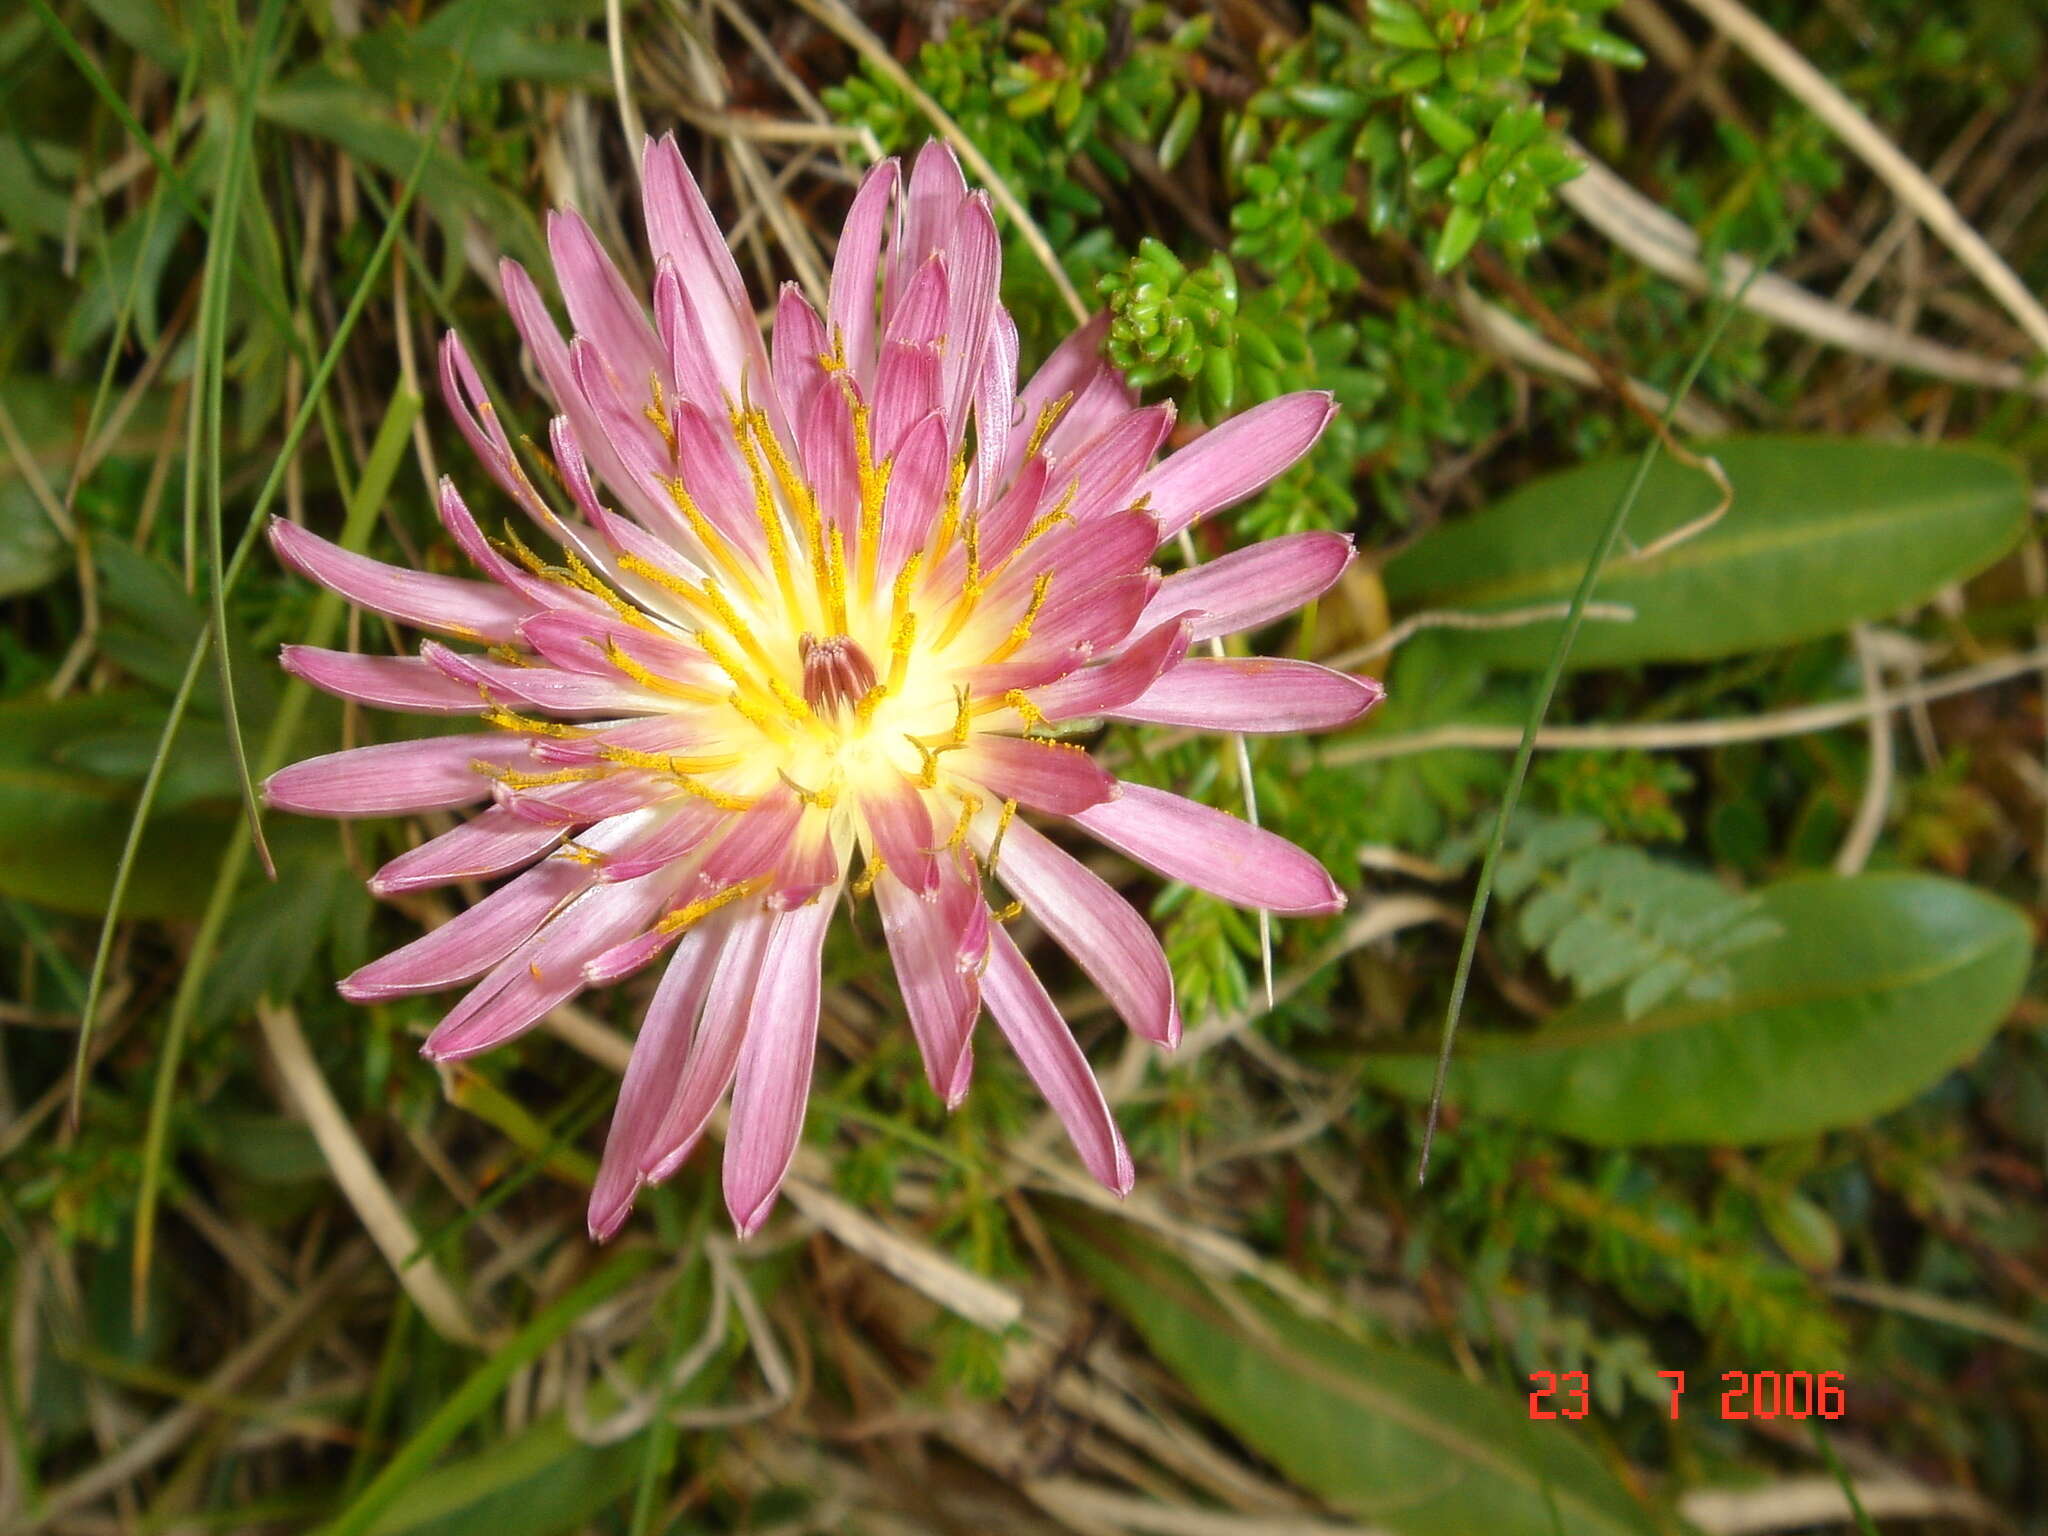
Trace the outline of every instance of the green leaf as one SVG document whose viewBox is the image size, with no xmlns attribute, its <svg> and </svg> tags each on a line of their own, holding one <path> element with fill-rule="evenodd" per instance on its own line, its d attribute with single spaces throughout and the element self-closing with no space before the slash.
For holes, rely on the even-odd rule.
<svg viewBox="0 0 2048 1536">
<path fill-rule="evenodd" d="M 1776 1141 L 1863 1122 L 1906 1102 L 1978 1052 L 2017 998 L 2032 950 L 2031 928 L 2018 909 L 1960 882 L 1912 873 L 1793 880 L 1762 891 L 1756 914 L 1779 925 L 1779 936 L 1728 957 L 1729 991 L 1716 998 L 1669 1000 L 1631 1020 L 1613 993 L 1565 1009 L 1537 1032 L 1465 1036 L 1448 1078 L 1447 1099 L 1471 1114 L 1503 1118 L 1601 1145 L 1735 1144 Z M 1377 1057 L 1366 1064 L 1368 1079 L 1418 1101 L 1429 1092 L 1435 1057 L 1421 1053 Z"/>
<path fill-rule="evenodd" d="M 32 490 L 19 478 L 0 475 L 0 599 L 35 590 L 62 573 L 70 565 L 70 552 Z"/>
<path fill-rule="evenodd" d="M 120 846 L 128 824 L 135 783 L 93 772 L 81 759 L 87 746 L 108 734 L 131 729 L 161 715 L 161 708 L 131 695 L 105 694 L 53 700 L 34 696 L 0 703 L 0 892 L 59 910 L 84 915 L 103 913 L 113 885 L 109 850 Z M 156 817 L 143 841 L 122 911 L 125 917 L 190 918 L 197 907 L 193 871 L 208 868 L 233 820 L 222 811 L 184 810 Z"/>
<path fill-rule="evenodd" d="M 1985 568 L 2011 548 L 2025 524 L 2029 489 L 2019 467 L 2003 454 L 1975 447 L 1773 435 L 1704 444 L 1727 472 L 1736 496 L 1722 520 L 1647 560 L 1617 552 L 1594 593 L 1595 601 L 1630 605 L 1634 620 L 1588 622 L 1568 659 L 1573 668 L 1710 659 L 1813 639 L 1924 602 L 1938 591 Z M 1485 612 L 1564 602 L 1578 580 L 1596 525 L 1619 494 L 1633 460 L 1612 459 L 1541 478 L 1482 513 L 1435 530 L 1388 563 L 1383 573 L 1390 601 L 1403 611 L 1450 609 Z M 1654 467 L 1628 532 L 1639 549 L 1709 514 L 1720 498 L 1708 475 L 1665 459 Z M 1556 640 L 1557 620 L 1455 636 L 1458 653 L 1504 667 L 1542 666 Z"/>
<path fill-rule="evenodd" d="M 644 1450 L 645 1432 L 607 1445 L 590 1445 L 577 1440 L 560 1416 L 537 1424 L 474 1455 L 427 1472 L 412 1482 L 401 1501 L 370 1527 L 369 1536 L 549 1536 L 584 1528 L 633 1485 Z"/>
<path fill-rule="evenodd" d="M 1431 254 L 1432 270 L 1441 276 L 1457 266 L 1471 250 L 1483 228 L 1484 214 L 1473 206 L 1458 204 L 1451 207 Z"/>
<path fill-rule="evenodd" d="M 1250 1285 L 1216 1292 L 1184 1264 L 1139 1239 L 1133 1229 L 1061 1207 L 1051 1225 L 1061 1247 L 1218 1421 L 1297 1483 L 1337 1508 L 1404 1536 L 1544 1536 L 1561 1529 L 1579 1536 L 1646 1536 L 1655 1526 L 1578 1439 L 1555 1426 L 1530 1424 L 1525 1405 L 1415 1354 L 1361 1342 L 1324 1324 L 1300 1318 Z"/>
</svg>

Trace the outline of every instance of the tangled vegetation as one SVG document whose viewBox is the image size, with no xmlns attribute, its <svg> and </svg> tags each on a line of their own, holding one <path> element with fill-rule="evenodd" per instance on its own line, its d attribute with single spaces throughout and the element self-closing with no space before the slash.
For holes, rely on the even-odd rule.
<svg viewBox="0 0 2048 1536">
<path fill-rule="evenodd" d="M 1369 1531 L 1415 1536 L 2041 1528 L 2048 1497 L 2048 1052 L 2033 945 L 2048 874 L 2048 564 L 2035 523 L 2048 391 L 2048 25 L 2025 0 L 1414 0 L 930 3 L 536 0 L 27 0 L 0 33 L 0 1241 L 0 1532 Z M 1388 702 L 1342 736 L 1221 741 L 1111 724 L 1097 745 L 1119 774 L 1244 811 L 1313 851 L 1351 895 L 1343 917 L 1273 923 L 1101 859 L 1161 928 L 1190 1028 L 1175 1057 L 1131 1040 L 1021 922 L 1106 1086 L 1140 1168 L 1126 1204 L 1092 1189 L 999 1051 L 950 1115 L 924 1084 L 871 907 L 831 939 L 816 1095 L 784 1212 L 744 1245 L 730 1239 L 711 1163 L 663 1185 L 608 1249 L 583 1234 L 596 1151 L 645 985 L 590 995 L 505 1052 L 432 1068 L 414 1054 L 445 998 L 347 1004 L 332 979 L 452 908 L 430 891 L 378 906 L 363 879 L 421 828 L 244 819 L 246 776 L 395 727 L 307 692 L 273 665 L 286 641 L 389 652 L 395 637 L 279 569 L 254 534 L 273 513 L 434 572 L 463 565 L 432 511 L 441 473 L 488 497 L 432 377 L 439 333 L 459 330 L 517 435 L 545 430 L 496 289 L 498 252 L 543 267 L 542 209 L 572 203 L 629 268 L 641 263 L 633 170 L 639 132 L 677 130 L 765 307 L 782 280 L 817 287 L 860 169 L 942 135 L 992 189 L 1027 372 L 1081 315 L 1108 311 L 1107 352 L 1147 398 L 1176 402 L 1179 442 L 1278 392 L 1330 389 L 1341 411 L 1307 461 L 1194 536 L 1203 556 L 1271 535 L 1339 529 L 1361 552 L 1337 588 L 1258 647 L 1384 677 Z M 1488 893 L 1426 1183 L 1416 1179 L 1469 910 Z"/>
</svg>

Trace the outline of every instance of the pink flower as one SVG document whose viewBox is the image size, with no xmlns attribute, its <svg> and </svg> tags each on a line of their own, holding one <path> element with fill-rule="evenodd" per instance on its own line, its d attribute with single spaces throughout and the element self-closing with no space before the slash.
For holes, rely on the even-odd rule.
<svg viewBox="0 0 2048 1536">
<path fill-rule="evenodd" d="M 892 159 L 865 178 L 841 232 L 825 316 L 785 286 L 765 347 L 734 261 L 674 141 L 645 151 L 645 217 L 656 260 L 652 322 L 580 217 L 554 215 L 548 240 L 576 336 L 566 346 L 527 272 L 504 263 L 504 298 L 558 409 L 548 440 L 575 519 L 559 516 L 526 475 L 456 336 L 440 352 L 443 388 L 473 449 L 560 552 L 486 538 L 451 482 L 440 488 L 443 523 L 487 581 L 409 571 L 349 553 L 286 521 L 270 529 L 279 558 L 363 608 L 439 636 L 404 658 L 286 647 L 285 668 L 331 693 L 397 710 L 480 717 L 490 730 L 356 748 L 288 766 L 266 783 L 269 804 L 307 814 L 356 817 L 484 807 L 377 872 L 379 894 L 518 873 L 452 921 L 354 973 L 340 990 L 364 1001 L 475 983 L 425 1042 L 430 1059 L 464 1058 L 510 1040 L 585 987 L 613 982 L 671 951 L 626 1072 L 589 1212 L 594 1237 L 616 1231 L 640 1186 L 678 1168 L 732 1088 L 723 1189 L 742 1235 L 765 1220 L 796 1151 L 815 1053 L 822 940 L 839 899 L 874 898 L 931 1085 L 950 1106 L 968 1089 L 972 1030 L 984 1003 L 1098 1179 L 1120 1194 L 1133 1182 L 1130 1158 L 1086 1060 L 991 903 L 992 878 L 1062 946 L 1138 1033 L 1170 1048 L 1181 1027 L 1166 959 L 1145 921 L 1106 884 L 1017 813 L 1064 818 L 1140 864 L 1244 906 L 1311 915 L 1338 911 L 1344 898 L 1321 866 L 1294 845 L 1218 810 L 1113 777 L 1058 728 L 1094 718 L 1254 733 L 1343 725 L 1379 700 L 1378 684 L 1298 661 L 1189 656 L 1192 643 L 1264 624 L 1323 592 L 1351 558 L 1347 539 L 1321 532 L 1276 539 L 1163 578 L 1149 563 L 1161 542 L 1266 484 L 1311 447 L 1334 409 L 1325 393 L 1292 394 L 1246 411 L 1155 466 L 1173 409 L 1143 406 L 1100 355 L 1101 319 L 1074 333 L 1018 392 L 1018 335 L 998 296 L 1001 255 L 988 204 L 939 145 L 923 150 L 904 188 Z"/>
</svg>

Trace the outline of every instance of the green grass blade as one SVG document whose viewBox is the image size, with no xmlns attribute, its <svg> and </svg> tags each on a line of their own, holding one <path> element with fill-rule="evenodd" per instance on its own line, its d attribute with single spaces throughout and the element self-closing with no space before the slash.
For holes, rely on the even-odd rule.
<svg viewBox="0 0 2048 1536">
<path fill-rule="evenodd" d="M 138 1187 L 132 1262 L 133 1296 L 138 1328 L 146 1303 L 157 1211 L 161 1193 L 172 1096 L 182 1053 L 253 839 L 235 835 L 228 844 L 180 976 L 157 1061 Z M 407 447 L 409 434 L 423 404 L 417 395 L 402 389 L 392 400 L 369 455 L 345 522 L 344 545 L 356 551 L 365 543 Z M 307 684 L 294 680 L 266 735 L 260 766 L 266 774 L 279 765 L 297 731 L 312 693 Z M 343 600 L 332 592 L 321 592 L 305 640 L 316 647 L 330 643 L 342 619 Z"/>
<path fill-rule="evenodd" d="M 157 170 L 162 182 L 204 233 L 211 233 L 211 219 L 201 200 L 172 161 L 136 117 L 121 94 L 46 0 L 29 0 L 32 7 L 60 47 Z M 236 259 L 235 273 L 248 285 L 248 290 L 271 309 L 271 317 L 296 347 L 299 337 L 277 295 L 256 280 L 254 275 Z M 302 356 L 301 362 L 310 362 L 310 357 Z"/>
<path fill-rule="evenodd" d="M 434 143 L 465 73 L 470 44 L 482 9 L 475 13 L 457 55 L 458 66 L 437 106 L 420 150 L 354 291 L 308 381 L 306 393 L 256 499 L 248 522 L 224 571 L 224 586 L 231 591 L 256 545 L 269 508 L 283 486 L 287 470 L 316 414 L 325 407 L 327 387 L 389 256 L 419 188 Z M 210 637 L 210 630 L 195 643 L 185 675 L 173 699 L 124 844 L 97 945 L 74 1064 L 70 1116 L 77 1123 L 92 1034 L 110 960 L 117 919 L 134 867 L 136 854 L 160 789 L 163 769 L 187 710 Z M 329 443 L 338 444 L 339 435 L 329 430 Z"/>
<path fill-rule="evenodd" d="M 1810 1421 L 1816 1444 L 1824 1462 L 1842 1490 L 1855 1522 L 1859 1536 L 1881 1536 L 1878 1530 L 1862 1503 L 1853 1482 L 1834 1449 L 1823 1422 L 1818 1416 Z"/>
<path fill-rule="evenodd" d="M 1669 397 L 1655 433 L 1646 444 L 1627 485 L 1598 536 L 1570 603 L 1568 613 L 1524 722 L 1522 734 L 1490 836 L 1463 935 L 1438 1054 L 1416 1174 L 1418 1187 L 1425 1182 L 1457 1028 L 1506 835 L 1533 757 L 1535 741 L 1545 719 L 1593 591 L 1649 475 L 1671 425 L 1751 285 L 1774 260 L 1786 237 L 1782 233 L 1769 252 L 1759 258 L 1735 293 L 1724 301 Z"/>
<path fill-rule="evenodd" d="M 284 15 L 282 0 L 265 0 L 239 89 L 232 142 L 223 167 L 203 279 L 198 340 L 203 382 L 194 392 L 202 401 L 203 454 L 212 626 L 216 636 L 214 651 L 220 687 L 224 725 L 242 796 L 251 841 L 268 879 L 276 879 L 276 867 L 262 828 L 260 803 L 248 760 L 234 684 L 226 599 L 222 451 L 227 313 L 233 253 L 253 146 L 256 100 L 265 68 L 274 51 Z M 187 527 L 191 528 L 191 506 L 188 502 Z"/>
<path fill-rule="evenodd" d="M 569 1293 L 547 1306 L 470 1375 L 341 1513 L 315 1536 L 363 1536 L 464 1429 L 487 1414 L 511 1377 L 589 1313 L 651 1267 L 657 1256 L 650 1248 L 626 1251 Z"/>
</svg>

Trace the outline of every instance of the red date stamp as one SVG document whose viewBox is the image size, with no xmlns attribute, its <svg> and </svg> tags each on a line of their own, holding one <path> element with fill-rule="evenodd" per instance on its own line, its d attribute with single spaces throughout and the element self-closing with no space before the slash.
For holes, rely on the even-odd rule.
<svg viewBox="0 0 2048 1536">
<path fill-rule="evenodd" d="M 1731 1371 L 1720 1376 L 1719 1415 L 1723 1420 L 1842 1419 L 1848 1411 L 1845 1372 Z M 1534 1390 L 1527 1395 L 1531 1420 L 1584 1419 L 1590 1412 L 1590 1380 L 1584 1371 L 1535 1371 L 1528 1376 Z M 1679 1420 L 1687 1381 L 1683 1371 L 1661 1371 L 1656 1374 L 1669 1385 L 1669 1418 Z"/>
</svg>

